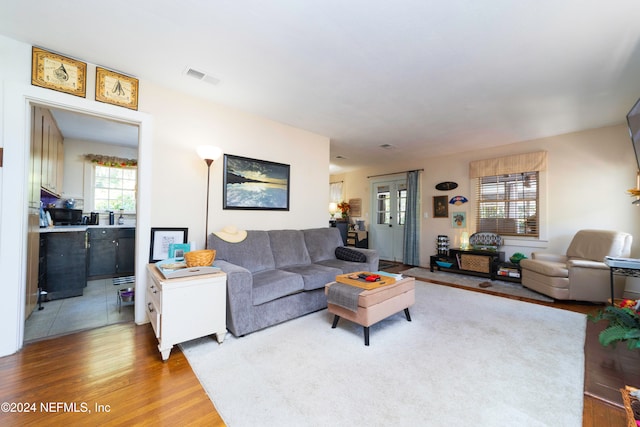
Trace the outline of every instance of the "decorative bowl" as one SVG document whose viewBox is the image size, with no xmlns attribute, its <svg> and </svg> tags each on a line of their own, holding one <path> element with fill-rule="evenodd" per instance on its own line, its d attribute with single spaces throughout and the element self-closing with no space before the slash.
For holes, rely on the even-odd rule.
<svg viewBox="0 0 640 427">
<path fill-rule="evenodd" d="M 441 267 L 446 268 L 450 268 L 453 264 L 454 263 L 442 261 L 436 261 L 436 264 Z"/>
<path fill-rule="evenodd" d="M 187 267 L 200 267 L 211 266 L 215 258 L 216 252 L 215 250 L 197 250 L 195 251 L 185 252 L 184 257 Z"/>
</svg>

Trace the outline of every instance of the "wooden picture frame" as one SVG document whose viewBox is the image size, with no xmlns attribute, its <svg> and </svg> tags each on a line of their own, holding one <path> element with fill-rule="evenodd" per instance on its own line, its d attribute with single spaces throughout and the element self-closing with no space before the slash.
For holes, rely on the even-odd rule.
<svg viewBox="0 0 640 427">
<path fill-rule="evenodd" d="M 169 248 L 171 244 L 186 244 L 188 237 L 188 228 L 151 228 L 151 238 L 149 263 L 154 263 L 169 258 Z"/>
<path fill-rule="evenodd" d="M 254 210 L 274 210 L 289 211 L 290 179 L 290 165 L 224 154 L 223 191 L 223 209 Z"/>
<path fill-rule="evenodd" d="M 32 49 L 32 66 L 31 81 L 32 85 L 54 90 L 85 98 L 86 96 L 86 72 L 87 64 L 34 46 Z"/>
<path fill-rule="evenodd" d="M 95 97 L 96 101 L 107 103 L 127 108 L 134 110 L 138 110 L 138 89 L 139 83 L 138 79 L 108 70 L 100 67 L 96 67 L 96 90 Z"/>
<path fill-rule="evenodd" d="M 445 196 L 433 196 L 433 218 L 448 218 L 448 198 L 445 194 Z"/>
<path fill-rule="evenodd" d="M 349 216 L 354 217 L 361 217 L 362 215 L 362 199 L 360 198 L 353 198 L 348 201 L 350 208 Z"/>
</svg>

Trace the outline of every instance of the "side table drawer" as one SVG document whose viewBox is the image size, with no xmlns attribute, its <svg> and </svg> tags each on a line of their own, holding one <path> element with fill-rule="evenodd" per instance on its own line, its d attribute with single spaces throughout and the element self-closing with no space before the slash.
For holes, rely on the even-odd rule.
<svg viewBox="0 0 640 427">
<path fill-rule="evenodd" d="M 161 323 L 161 312 L 158 306 L 154 302 L 152 297 L 149 291 L 147 291 L 147 315 L 155 333 L 156 338 L 161 338 L 161 329 L 160 331 Z"/>
</svg>

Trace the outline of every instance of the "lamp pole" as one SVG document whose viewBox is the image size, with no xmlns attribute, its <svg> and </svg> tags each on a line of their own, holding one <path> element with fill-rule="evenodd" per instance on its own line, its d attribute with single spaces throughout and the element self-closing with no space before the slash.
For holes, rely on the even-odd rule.
<svg viewBox="0 0 640 427">
<path fill-rule="evenodd" d="M 198 146 L 197 151 L 198 155 L 206 162 L 207 166 L 207 184 L 206 205 L 205 228 L 205 243 L 204 245 L 205 249 L 208 249 L 208 229 L 209 207 L 210 179 L 210 171 L 212 163 L 216 160 L 221 156 L 222 152 L 218 147 L 210 146 Z"/>
<path fill-rule="evenodd" d="M 211 164 L 213 163 L 213 159 L 205 159 L 207 166 L 208 171 L 207 176 L 207 186 L 206 205 L 205 228 L 205 249 L 208 249 L 208 226 L 209 208 L 209 204 L 210 182 L 210 172 Z"/>
</svg>

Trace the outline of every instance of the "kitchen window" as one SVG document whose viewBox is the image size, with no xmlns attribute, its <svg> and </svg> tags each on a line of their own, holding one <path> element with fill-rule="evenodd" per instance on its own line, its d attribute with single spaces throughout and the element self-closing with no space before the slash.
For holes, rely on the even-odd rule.
<svg viewBox="0 0 640 427">
<path fill-rule="evenodd" d="M 93 209 L 97 211 L 115 211 L 123 209 L 125 213 L 136 213 L 137 167 L 130 168 L 106 166 L 96 164 L 94 171 L 94 199 Z"/>
</svg>

